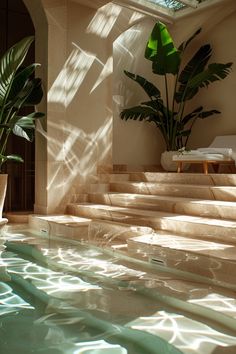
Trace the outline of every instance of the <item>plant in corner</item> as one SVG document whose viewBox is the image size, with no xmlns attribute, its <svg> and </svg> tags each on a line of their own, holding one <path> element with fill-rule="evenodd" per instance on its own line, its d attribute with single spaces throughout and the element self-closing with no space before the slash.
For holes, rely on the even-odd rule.
<svg viewBox="0 0 236 354">
<path fill-rule="evenodd" d="M 23 162 L 23 158 L 15 154 L 6 154 L 7 144 L 9 138 L 12 133 L 27 140 L 32 141 L 34 137 L 35 125 L 35 120 L 44 116 L 43 113 L 34 111 L 34 106 L 38 104 L 41 100 L 43 95 L 41 79 L 33 77 L 36 68 L 39 64 L 33 63 L 26 67 L 22 66 L 31 45 L 35 38 L 31 36 L 22 39 L 6 51 L 0 60 L 0 173 L 2 173 L 2 167 L 6 162 L 11 160 L 19 162 Z M 6 174 L 5 176 L 5 186 L 3 187 L 4 183 L 0 183 L 1 188 L 0 192 L 3 192 L 2 201 L 0 197 L 0 211 L 2 214 L 2 209 L 4 201 L 6 188 Z M 32 112 L 26 115 L 22 114 L 22 109 L 25 107 L 31 107 Z"/>
<path fill-rule="evenodd" d="M 164 81 L 164 100 L 162 97 L 161 91 L 152 83 L 147 80 L 143 77 L 124 70 L 124 72 L 128 77 L 138 83 L 144 90 L 149 97 L 149 101 L 143 102 L 140 105 L 124 109 L 120 112 L 120 117 L 125 120 L 131 119 L 142 121 L 153 122 L 160 131 L 164 139 L 167 151 L 176 151 L 187 146 L 188 140 L 197 119 L 204 119 L 221 112 L 214 109 L 209 111 L 205 111 L 202 106 L 197 107 L 191 112 L 186 113 L 186 103 L 194 97 L 200 89 L 218 80 L 224 79 L 230 72 L 232 63 L 220 64 L 222 63 L 212 63 L 208 65 L 209 60 L 212 55 L 212 49 L 210 44 L 202 45 L 187 63 L 183 65 L 184 54 L 186 49 L 193 39 L 200 33 L 201 29 L 197 30 L 191 37 L 180 45 L 178 49 L 175 46 L 173 40 L 166 27 L 163 23 L 157 22 L 154 27 L 148 41 L 145 52 L 145 58 L 152 62 L 152 69 L 153 73 L 162 77 Z"/>
</svg>

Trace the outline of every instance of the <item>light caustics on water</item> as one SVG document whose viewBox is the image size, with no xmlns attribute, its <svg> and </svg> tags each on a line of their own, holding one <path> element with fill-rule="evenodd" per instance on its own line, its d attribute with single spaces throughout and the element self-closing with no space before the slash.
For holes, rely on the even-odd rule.
<svg viewBox="0 0 236 354">
<path fill-rule="evenodd" d="M 47 353 L 48 348 L 57 350 L 56 353 L 97 354 L 103 353 L 112 354 L 156 354 L 156 347 L 160 348 L 160 353 L 180 353 L 179 349 L 184 353 L 198 353 L 211 354 L 216 347 L 220 346 L 224 347 L 236 345 L 236 337 L 217 330 L 208 325 L 185 316 L 168 309 L 168 304 L 172 305 L 176 302 L 168 296 L 158 293 L 164 289 L 174 293 L 181 293 L 178 287 L 184 286 L 184 282 L 164 274 L 161 277 L 137 267 L 132 269 L 129 263 L 121 262 L 118 258 L 104 253 L 100 249 L 81 245 L 76 246 L 60 241 L 54 241 L 43 239 L 33 239 L 24 235 L 16 234 L 6 242 L 1 255 L 0 272 L 2 284 L 0 284 L 1 318 L 3 326 L 0 330 L 10 328 L 18 331 L 17 320 L 25 325 L 25 330 L 29 331 L 36 344 L 43 342 L 42 353 Z M 193 292 L 192 297 L 186 305 L 187 311 L 199 306 L 212 311 L 211 316 L 217 315 L 214 310 L 221 312 L 223 317 L 225 307 L 231 308 L 235 318 L 236 300 L 215 292 L 208 296 L 209 290 L 207 286 L 197 289 L 203 295 L 194 297 L 194 292 L 189 283 L 189 290 Z M 19 288 L 23 289 L 27 296 L 20 296 Z M 4 348 L 0 339 L 0 351 Z M 9 353 L 14 353 L 14 345 Z M 32 311 L 38 313 L 32 316 Z M 9 318 L 9 313 L 15 315 Z M 170 348 L 168 342 L 174 345 Z M 33 333 L 34 327 L 37 334 Z M 141 346 L 147 344 L 146 348 Z"/>
</svg>

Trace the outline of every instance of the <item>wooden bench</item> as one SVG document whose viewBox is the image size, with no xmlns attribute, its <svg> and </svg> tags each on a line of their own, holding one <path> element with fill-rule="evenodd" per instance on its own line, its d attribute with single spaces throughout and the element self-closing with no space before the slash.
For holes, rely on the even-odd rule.
<svg viewBox="0 0 236 354">
<path fill-rule="evenodd" d="M 211 164 L 215 173 L 218 173 L 219 169 L 219 166 L 223 164 L 224 165 L 235 166 L 235 161 L 231 159 L 221 160 L 215 160 L 211 159 L 213 160 L 180 160 L 176 161 L 177 165 L 177 172 L 180 173 L 183 171 L 183 166 L 185 163 L 190 164 L 199 164 L 199 163 L 203 165 L 203 170 L 204 174 L 208 175 L 208 168 Z"/>
</svg>

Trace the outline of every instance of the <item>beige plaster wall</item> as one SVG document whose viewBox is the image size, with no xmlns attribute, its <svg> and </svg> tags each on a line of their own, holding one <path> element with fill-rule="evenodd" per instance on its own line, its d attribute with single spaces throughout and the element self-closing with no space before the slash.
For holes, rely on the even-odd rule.
<svg viewBox="0 0 236 354">
<path fill-rule="evenodd" d="M 134 106 L 149 99 L 141 87 L 130 79 L 124 74 L 124 70 L 143 76 L 155 84 L 157 80 L 152 73 L 151 62 L 144 59 L 144 53 L 148 37 L 156 21 L 154 18 L 141 17 L 138 22 L 120 35 L 114 43 L 113 50 L 114 65 L 113 82 L 113 112 L 114 116 L 113 131 L 113 164 L 144 165 L 158 164 L 160 159 L 160 152 L 164 149 L 162 137 L 153 123 L 142 122 L 130 120 L 126 121 L 122 120 L 119 115 L 122 109 Z"/>
<path fill-rule="evenodd" d="M 113 120 L 112 103 L 113 41 L 138 19 L 133 12 L 111 3 L 95 7 L 88 7 L 78 1 L 62 0 L 41 0 L 48 24 L 48 45 L 45 54 L 48 72 L 45 81 L 45 89 L 47 93 L 46 124 L 38 129 L 42 143 L 41 147 L 42 161 L 38 161 L 40 179 L 45 178 L 45 182 L 38 185 L 38 193 L 43 196 L 38 198 L 35 207 L 36 212 L 44 213 L 63 212 L 67 203 L 72 200 L 73 196 L 81 185 L 95 181 L 98 165 L 112 165 L 112 136 Z"/>
<path fill-rule="evenodd" d="M 67 202 L 71 200 L 81 184 L 88 183 L 96 180 L 97 165 L 126 164 L 159 164 L 160 155 L 164 148 L 160 135 L 156 128 L 150 124 L 137 122 L 124 122 L 119 117 L 120 109 L 129 104 L 134 104 L 141 99 L 146 99 L 141 90 L 130 80 L 123 75 L 123 69 L 135 71 L 152 81 L 150 62 L 144 60 L 142 54 L 149 34 L 155 20 L 110 3 L 96 8 L 88 7 L 78 1 L 66 0 L 42 0 L 42 13 L 37 17 L 37 10 L 29 0 L 24 0 L 36 25 L 36 37 L 40 61 L 43 65 L 42 73 L 47 101 L 44 105 L 47 116 L 44 125 L 39 130 L 37 141 L 39 148 L 36 160 L 37 166 L 36 202 L 35 211 L 44 213 L 63 212 Z M 221 110 L 224 115 L 215 119 L 213 125 L 211 120 L 198 123 L 191 139 L 191 146 L 208 144 L 214 135 L 235 133 L 234 115 L 235 70 L 230 77 L 220 83 L 216 83 L 198 97 L 198 101 L 191 104 L 207 103 L 206 108 L 215 108 Z M 228 39 L 234 37 L 235 13 L 225 13 L 226 18 L 222 20 L 223 6 L 221 12 L 212 13 L 214 20 L 211 26 L 206 26 L 203 37 L 199 39 L 199 43 L 209 39 L 215 49 L 215 60 L 220 61 L 235 61 L 235 48 Z M 200 14 L 192 19 L 186 18 L 169 29 L 173 31 L 177 41 L 181 41 L 192 32 L 196 26 L 209 24 L 208 16 Z M 46 34 L 48 29 L 48 45 Z M 41 38 L 44 32 L 45 39 Z"/>
<path fill-rule="evenodd" d="M 214 109 L 219 110 L 221 114 L 210 117 L 204 120 L 198 120 L 193 129 L 189 142 L 189 147 L 192 148 L 208 146 L 216 135 L 227 135 L 236 134 L 236 115 L 235 117 L 236 105 L 235 95 L 236 89 L 236 47 L 233 40 L 236 36 L 236 1 L 227 1 L 226 5 L 222 3 L 219 6 L 210 8 L 206 11 L 200 12 L 195 16 L 187 17 L 180 19 L 171 29 L 175 38 L 177 43 L 181 42 L 185 39 L 198 28 L 202 26 L 202 33 L 194 40 L 193 44 L 189 49 L 192 53 L 196 50 L 203 44 L 210 43 L 213 49 L 213 54 L 210 62 L 218 62 L 222 63 L 233 62 L 233 68 L 231 74 L 223 80 L 211 84 L 206 88 L 202 88 L 196 96 L 188 103 L 187 111 L 190 111 L 202 104 L 206 110 Z"/>
<path fill-rule="evenodd" d="M 177 45 L 190 36 L 197 28 L 202 27 L 202 32 L 197 38 L 189 49 L 189 56 L 202 45 L 209 42 L 213 48 L 212 62 L 235 62 L 232 73 L 223 81 L 214 83 L 207 88 L 201 90 L 195 98 L 188 104 L 186 112 L 191 111 L 200 105 L 204 106 L 206 110 L 217 109 L 223 113 L 207 119 L 197 121 L 189 142 L 189 147 L 194 148 L 201 146 L 208 146 L 216 135 L 236 134 L 235 105 L 236 68 L 236 47 L 232 41 L 236 34 L 235 20 L 236 22 L 235 1 L 227 1 L 227 6 L 222 3 L 215 7 L 210 7 L 204 11 L 195 11 L 192 15 L 181 18 L 171 25 L 167 25 Z M 130 121 L 126 122 L 119 119 L 119 113 L 122 108 L 138 104 L 147 97 L 136 83 L 122 75 L 123 69 L 142 75 L 161 88 L 162 78 L 152 74 L 150 63 L 143 56 L 147 39 L 156 20 L 144 18 L 137 24 L 122 34 L 114 45 L 114 120 L 113 143 L 113 162 L 119 164 L 159 164 L 161 152 L 165 149 L 162 138 L 156 128 L 149 123 Z"/>
</svg>

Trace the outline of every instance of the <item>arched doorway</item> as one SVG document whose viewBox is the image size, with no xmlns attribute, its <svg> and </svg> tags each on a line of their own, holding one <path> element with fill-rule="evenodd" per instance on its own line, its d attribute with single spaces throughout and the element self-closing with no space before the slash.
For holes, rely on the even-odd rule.
<svg viewBox="0 0 236 354">
<path fill-rule="evenodd" d="M 34 201 L 35 157 L 35 145 L 15 136 L 10 139 L 8 146 L 9 153 L 18 154 L 22 156 L 25 162 L 23 164 L 11 163 L 9 161 L 5 167 L 5 171 L 8 175 L 8 183 L 7 194 L 5 204 L 5 212 L 14 211 L 18 211 L 33 210 Z M 24 37 L 35 34 L 34 26 L 27 9 L 22 0 L 1 0 L 0 5 L 0 56 L 10 47 L 15 43 Z M 28 64 L 35 61 L 35 52 L 33 44 L 26 59 L 26 64 Z"/>
</svg>

